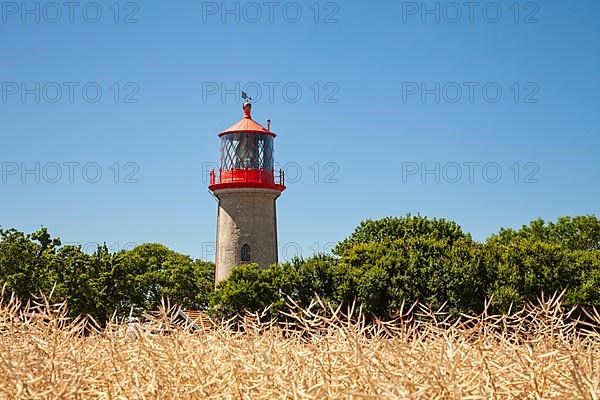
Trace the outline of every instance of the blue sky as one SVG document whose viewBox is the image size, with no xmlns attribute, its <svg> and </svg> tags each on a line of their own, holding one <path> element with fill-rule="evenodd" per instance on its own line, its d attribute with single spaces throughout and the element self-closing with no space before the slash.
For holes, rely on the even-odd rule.
<svg viewBox="0 0 600 400">
<path fill-rule="evenodd" d="M 0 21 L 0 135 L 0 225 L 30 232 L 44 225 L 66 242 L 105 243 L 116 249 L 147 242 L 158 242 L 195 257 L 213 259 L 217 204 L 207 191 L 206 170 L 220 155 L 217 133 L 242 117 L 238 88 L 247 88 L 251 96 L 263 95 L 254 104 L 253 117 L 262 124 L 269 117 L 277 134 L 276 159 L 288 175 L 288 189 L 278 201 L 280 258 L 321 251 L 347 236 L 362 219 L 410 213 L 455 220 L 479 241 L 503 227 L 517 227 L 535 218 L 554 219 L 563 215 L 599 214 L 600 74 L 600 3 L 593 1 L 480 2 L 471 9 L 462 2 L 345 1 L 251 2 L 153 1 L 138 2 L 79 2 L 70 9 L 61 2 L 2 2 Z"/>
</svg>

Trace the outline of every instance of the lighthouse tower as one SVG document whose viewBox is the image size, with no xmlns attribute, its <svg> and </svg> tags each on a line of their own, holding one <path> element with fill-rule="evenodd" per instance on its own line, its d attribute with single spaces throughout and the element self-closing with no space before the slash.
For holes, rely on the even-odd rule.
<svg viewBox="0 0 600 400">
<path fill-rule="evenodd" d="M 276 200 L 285 189 L 283 172 L 274 173 L 274 139 L 277 135 L 270 131 L 270 121 L 267 121 L 267 129 L 254 121 L 251 116 L 252 106 L 247 98 L 243 108 L 244 114 L 243 119 L 219 134 L 221 141 L 220 171 L 211 171 L 209 189 L 218 201 L 217 241 L 216 246 L 216 274 L 215 279 L 217 283 L 227 278 L 234 267 L 248 263 L 256 263 L 264 268 L 278 262 L 277 239 Z"/>
</svg>

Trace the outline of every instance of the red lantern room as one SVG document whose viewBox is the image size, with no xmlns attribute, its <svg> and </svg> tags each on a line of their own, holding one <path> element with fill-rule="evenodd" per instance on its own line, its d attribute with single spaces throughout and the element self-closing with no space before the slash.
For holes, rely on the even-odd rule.
<svg viewBox="0 0 600 400">
<path fill-rule="evenodd" d="M 254 121 L 251 116 L 252 104 L 247 100 L 243 106 L 244 118 L 219 134 L 221 141 L 220 171 L 211 171 L 209 189 L 214 192 L 222 189 L 243 188 L 260 188 L 277 190 L 281 192 L 285 190 L 283 173 L 280 169 L 276 174 L 274 168 L 274 139 L 277 135 L 270 131 L 270 121 L 267 121 L 267 128 Z"/>
</svg>

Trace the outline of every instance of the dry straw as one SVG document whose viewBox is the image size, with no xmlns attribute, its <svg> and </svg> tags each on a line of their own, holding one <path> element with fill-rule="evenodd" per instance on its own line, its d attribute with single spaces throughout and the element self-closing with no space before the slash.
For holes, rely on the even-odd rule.
<svg viewBox="0 0 600 400">
<path fill-rule="evenodd" d="M 144 324 L 126 325 L 109 324 L 105 329 L 93 328 L 90 320 L 69 320 L 65 304 L 51 305 L 45 300 L 25 307 L 14 299 L 5 299 L 0 307 L 0 398 L 5 399 L 313 399 L 573 399 L 599 399 L 600 393 L 600 336 L 596 329 L 600 326 L 600 316 L 596 312 L 585 315 L 586 323 L 578 321 L 560 307 L 558 296 L 507 316 L 481 315 L 449 319 L 442 313 L 418 306 L 404 312 L 396 321 L 367 323 L 361 318 L 350 319 L 340 310 L 333 310 L 318 302 L 307 309 L 294 308 L 286 323 L 264 322 L 261 315 L 248 316 L 234 326 L 231 321 L 216 323 L 204 318 L 195 324 L 200 328 L 173 325 L 175 309 L 166 307 Z"/>
</svg>

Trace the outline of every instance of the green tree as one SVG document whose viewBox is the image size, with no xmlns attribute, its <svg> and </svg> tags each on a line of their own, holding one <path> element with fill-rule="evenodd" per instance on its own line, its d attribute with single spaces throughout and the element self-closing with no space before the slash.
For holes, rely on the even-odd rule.
<svg viewBox="0 0 600 400">
<path fill-rule="evenodd" d="M 275 265 L 263 270 L 256 264 L 246 264 L 234 268 L 227 280 L 219 283 L 211 298 L 211 310 L 214 315 L 224 318 L 230 318 L 237 315 L 243 315 L 247 312 L 261 311 L 271 306 L 269 313 L 271 317 L 278 317 L 281 309 L 285 304 L 285 290 L 291 290 L 294 285 L 294 279 L 292 269 Z"/>
<path fill-rule="evenodd" d="M 14 229 L 4 230 L 0 228 L 0 284 L 26 302 L 32 294 L 39 294 L 41 290 L 47 292 L 51 286 L 47 276 L 48 265 L 55 253 L 56 247 L 60 245 L 60 240 L 51 238 L 46 228 L 42 228 L 29 236 Z"/>
<path fill-rule="evenodd" d="M 596 281 L 600 267 L 600 252 L 585 250 L 572 250 L 562 241 L 539 240 L 539 236 L 529 236 L 525 238 L 516 236 L 507 244 L 499 244 L 495 241 L 490 241 L 486 246 L 486 250 L 489 257 L 488 262 L 496 264 L 494 283 L 488 290 L 488 297 L 493 297 L 492 303 L 498 312 L 506 312 L 511 304 L 515 307 L 520 307 L 527 301 L 534 301 L 542 293 L 549 295 L 565 290 L 564 305 L 569 306 L 573 305 L 592 306 L 600 305 Z"/>
<path fill-rule="evenodd" d="M 49 264 L 47 281 L 54 286 L 53 300 L 67 301 L 70 313 L 74 317 L 80 315 L 90 315 L 97 321 L 101 323 L 105 322 L 111 309 L 107 300 L 107 293 L 105 264 L 96 263 L 95 256 L 83 253 L 80 246 L 66 246 L 59 249 Z M 47 294 L 49 289 L 45 289 Z"/>
<path fill-rule="evenodd" d="M 169 297 L 172 304 L 178 304 L 188 308 L 204 309 L 208 306 L 207 301 L 209 292 L 214 285 L 214 264 L 208 263 L 194 262 L 190 257 L 175 252 L 160 244 L 144 244 L 122 254 L 122 258 L 116 267 L 115 274 L 118 278 L 117 296 L 121 299 L 121 308 L 132 308 L 138 312 L 157 309 L 160 305 L 163 297 Z"/>
<path fill-rule="evenodd" d="M 192 309 L 207 310 L 210 299 L 210 294 L 214 289 L 214 284 L 215 268 L 213 263 L 198 261 L 200 260 L 192 261 L 189 259 L 181 259 L 182 262 L 176 262 L 169 265 L 168 270 L 168 280 L 164 293 L 170 300 L 172 304 L 176 304 L 188 309 Z"/>
<path fill-rule="evenodd" d="M 346 303 L 356 300 L 368 316 L 391 317 L 399 311 L 403 302 L 420 302 L 436 308 L 446 303 L 451 312 L 463 312 L 481 309 L 484 295 L 482 291 L 484 275 L 481 260 L 481 249 L 468 238 L 459 239 L 452 243 L 432 237 L 411 237 L 384 244 L 368 243 L 355 245 L 340 260 L 334 274 L 337 300 Z"/>
<path fill-rule="evenodd" d="M 308 307 L 317 295 L 322 301 L 329 301 L 334 299 L 335 285 L 334 287 L 333 273 L 338 260 L 331 256 L 322 254 L 317 254 L 305 260 L 300 258 L 295 258 L 281 267 L 286 271 L 290 281 L 294 282 L 290 289 L 285 293 L 301 306 Z"/>
<path fill-rule="evenodd" d="M 389 217 L 377 220 L 364 220 L 360 224 L 350 236 L 337 244 L 333 251 L 337 255 L 342 256 L 356 244 L 375 243 L 386 243 L 392 241 L 414 237 L 424 237 L 453 242 L 461 238 L 470 238 L 470 235 L 464 233 L 459 225 L 454 222 L 435 218 L 431 219 L 420 216 L 411 216 L 410 214 L 405 217 Z"/>
<path fill-rule="evenodd" d="M 522 239 L 526 239 L 564 246 L 566 248 L 572 250 L 600 251 L 600 220 L 594 215 L 587 216 L 565 217 L 560 218 L 555 222 L 551 222 L 546 223 L 541 219 L 531 221 L 529 225 L 523 225 L 518 231 L 508 228 L 502 228 L 498 234 L 493 235 L 488 239 L 488 243 L 502 244 L 506 245 L 515 240 Z"/>
</svg>

